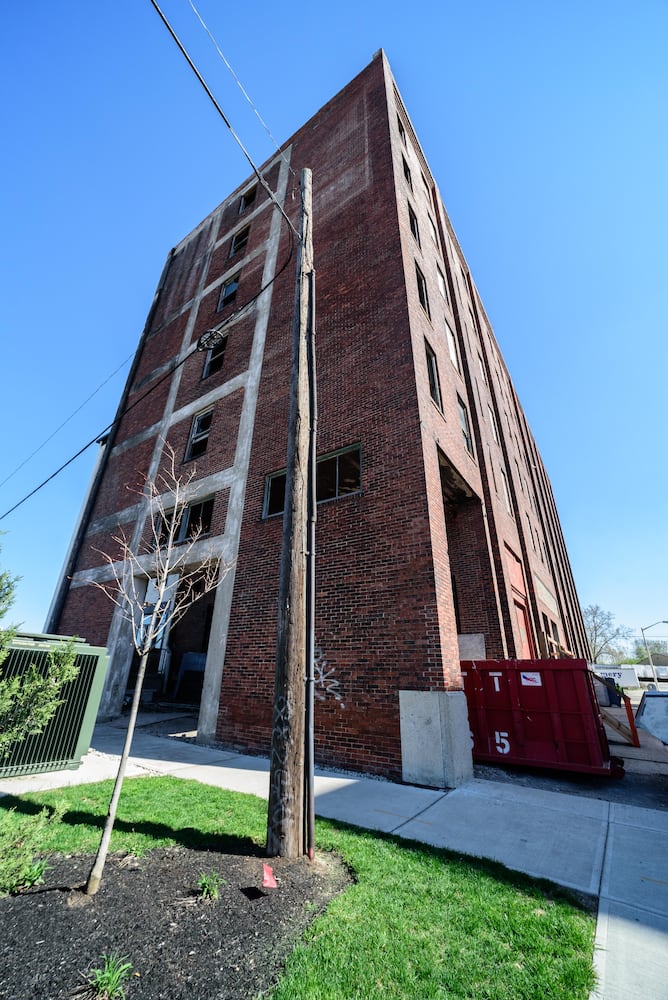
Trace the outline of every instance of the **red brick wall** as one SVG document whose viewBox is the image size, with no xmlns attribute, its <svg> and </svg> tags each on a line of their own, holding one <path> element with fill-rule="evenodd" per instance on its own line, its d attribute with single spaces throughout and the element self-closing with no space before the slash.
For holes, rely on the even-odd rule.
<svg viewBox="0 0 668 1000">
<path fill-rule="evenodd" d="M 379 63 L 374 73 L 328 105 L 318 130 L 305 129 L 293 140 L 292 168 L 313 163 L 315 262 L 317 274 L 317 352 L 319 407 L 319 455 L 358 442 L 362 450 L 362 493 L 318 506 L 316 643 L 323 653 L 318 670 L 316 721 L 318 761 L 399 776 L 401 769 L 398 691 L 402 688 L 441 689 L 445 687 L 427 509 L 410 326 L 403 279 L 384 88 Z M 266 475 L 285 466 L 293 273 L 274 286 L 271 324 L 264 361 L 220 704 L 218 738 L 227 744 L 266 752 L 269 746 L 273 692 L 281 518 L 261 519 Z M 333 195 L 331 187 L 341 173 L 353 179 Z M 372 150 L 367 172 L 363 152 Z M 366 182 L 373 176 L 373 195 Z"/>
<path fill-rule="evenodd" d="M 72 588 L 69 592 L 66 606 L 60 624 L 59 634 L 66 635 L 75 635 L 87 640 L 91 645 L 106 646 L 108 633 L 114 608 L 112 601 L 99 589 L 90 585 Z"/>
<path fill-rule="evenodd" d="M 317 536 L 317 759 L 324 763 L 400 776 L 399 691 L 461 689 L 451 578 L 457 581 L 462 632 L 484 632 L 490 657 L 514 651 L 516 639 L 509 576 L 502 554 L 505 543 L 523 559 L 534 625 L 539 613 L 532 572 L 554 588 L 571 635 L 579 636 L 577 600 L 551 492 L 486 318 L 435 190 L 424 158 L 407 127 L 408 143 L 402 144 L 379 58 L 290 139 L 292 172 L 284 207 L 298 227 L 300 168 L 312 167 L 315 261 L 317 278 L 318 454 L 357 444 L 362 456 L 362 493 L 319 505 Z M 273 693 L 281 517 L 262 518 L 266 476 L 285 467 L 295 264 L 294 247 L 282 225 L 239 546 L 217 733 L 224 744 L 259 752 L 269 750 Z M 271 215 L 262 189 L 248 212 L 239 215 L 239 192 L 249 188 L 251 177 L 173 253 L 133 378 L 132 402 L 160 378 L 159 367 L 177 356 L 190 322 L 192 344 L 260 291 Z M 175 411 L 188 406 L 190 415 L 173 423 L 168 436 L 181 470 L 201 478 L 233 466 L 244 388 L 217 399 L 207 452 L 193 462 L 182 462 L 197 400 L 247 370 L 257 316 L 253 304 L 228 329 L 223 371 L 203 380 L 204 353 L 195 352 L 179 370 Z M 146 472 L 156 442 L 154 438 L 112 454 L 92 517 L 107 516 L 135 502 L 127 490 Z M 60 626 L 104 644 L 111 609 L 85 588 L 71 591 Z M 117 446 L 163 418 L 169 379 L 122 419 Z M 457 469 L 474 499 L 446 514 L 439 470 L 439 453 Z M 238 263 L 243 273 L 235 304 L 217 312 L 221 281 Z M 441 407 L 430 398 L 424 339 L 436 354 L 441 388 Z M 476 455 L 467 453 L 459 423 L 458 396 L 468 406 Z M 230 259 L 230 237 L 250 221 L 250 237 L 243 253 Z M 427 280 L 431 315 L 427 317 L 417 297 L 415 260 Z M 224 531 L 227 491 L 215 498 L 213 534 Z M 449 359 L 446 320 L 456 335 L 461 361 L 457 369 Z M 509 515 L 500 488 L 500 464 L 508 474 L 513 510 Z M 544 541 L 542 560 L 528 537 L 527 513 Z M 418 217 L 422 244 L 417 247 L 409 225 L 408 202 Z M 173 637 L 179 652 L 189 646 L 187 623 Z M 502 440 L 495 442 L 487 412 L 492 405 Z M 401 161 L 405 155 L 411 168 L 413 191 L 407 189 Z M 448 281 L 447 301 L 438 292 L 437 267 Z M 77 569 L 95 565 L 89 550 L 83 549 Z M 439 245 L 432 241 L 429 216 L 439 225 Z M 278 165 L 266 174 L 271 188 L 277 189 Z M 479 371 L 479 353 L 488 369 L 488 379 Z"/>
</svg>

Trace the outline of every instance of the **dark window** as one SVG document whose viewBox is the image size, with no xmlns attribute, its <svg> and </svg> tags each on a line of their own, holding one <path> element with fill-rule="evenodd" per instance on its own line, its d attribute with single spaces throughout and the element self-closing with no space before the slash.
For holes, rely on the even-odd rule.
<svg viewBox="0 0 668 1000">
<path fill-rule="evenodd" d="M 246 248 L 248 241 L 250 229 L 250 224 L 235 233 L 232 237 L 230 251 L 230 256 L 233 256 L 243 252 Z"/>
<path fill-rule="evenodd" d="M 257 193 L 257 185 L 255 185 L 246 192 L 241 195 L 239 207 L 239 214 L 241 214 L 248 210 L 255 202 Z"/>
<path fill-rule="evenodd" d="M 398 128 L 401 140 L 404 145 L 406 145 L 406 132 L 400 117 L 397 115 L 397 120 Z"/>
<path fill-rule="evenodd" d="M 185 458 L 186 461 L 191 460 L 203 454 L 206 450 L 211 426 L 213 410 L 209 410 L 194 417 L 191 428 Z"/>
<path fill-rule="evenodd" d="M 468 412 L 464 403 L 458 396 L 458 407 L 461 427 L 467 451 L 473 456 L 473 444 L 470 427 Z"/>
<path fill-rule="evenodd" d="M 430 311 L 428 297 L 426 280 L 417 263 L 415 265 L 419 300 L 421 305 L 430 318 Z"/>
<path fill-rule="evenodd" d="M 195 503 L 187 507 L 183 512 L 174 534 L 174 542 L 183 542 L 210 532 L 214 501 L 213 497 Z M 167 541 L 172 513 L 167 513 L 161 524 L 160 533 L 160 545 Z"/>
<path fill-rule="evenodd" d="M 411 172 L 405 157 L 402 156 L 403 171 L 405 179 L 408 185 L 411 190 L 413 189 L 412 181 Z"/>
<path fill-rule="evenodd" d="M 338 498 L 345 495 L 358 492 L 360 488 L 360 449 L 356 448 L 333 456 L 320 458 L 317 463 L 316 492 L 318 502 Z"/>
<path fill-rule="evenodd" d="M 436 355 L 426 340 L 425 341 L 426 356 L 429 382 L 431 398 L 441 410 L 442 408 L 440 385 Z"/>
<path fill-rule="evenodd" d="M 207 534 L 210 530 L 211 526 L 214 498 L 209 499 L 193 504 L 187 508 L 187 518 L 182 519 L 186 522 L 184 531 L 183 538 L 189 538 L 195 535 Z"/>
<path fill-rule="evenodd" d="M 410 204 L 408 204 L 408 209 L 410 228 L 414 238 L 418 246 L 420 246 L 420 237 L 417 217 Z"/>
<path fill-rule="evenodd" d="M 205 378 L 220 371 L 223 366 L 225 352 L 227 341 L 227 336 L 225 336 L 212 348 L 207 352 L 203 372 L 202 378 Z"/>
<path fill-rule="evenodd" d="M 327 455 L 317 459 L 316 486 L 317 501 L 322 502 L 337 499 L 349 494 L 358 493 L 361 489 L 360 447 L 356 446 L 331 455 Z M 269 517 L 283 512 L 285 500 L 286 473 L 282 471 L 268 477 L 265 492 L 264 516 Z"/>
<path fill-rule="evenodd" d="M 235 301 L 240 278 L 240 272 L 238 272 L 223 283 L 221 290 L 217 307 L 217 311 L 221 311 L 225 307 L 231 304 Z"/>
</svg>

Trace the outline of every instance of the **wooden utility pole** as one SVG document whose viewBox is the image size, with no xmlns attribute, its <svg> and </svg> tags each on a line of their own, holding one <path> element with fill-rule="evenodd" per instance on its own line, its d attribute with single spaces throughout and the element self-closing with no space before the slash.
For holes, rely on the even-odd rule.
<svg viewBox="0 0 668 1000">
<path fill-rule="evenodd" d="M 304 790 L 305 694 L 307 647 L 306 611 L 307 517 L 309 455 L 309 396 L 307 350 L 312 312 L 310 299 L 313 265 L 311 203 L 311 170 L 303 169 L 301 176 L 301 197 L 302 205 L 292 340 L 291 389 L 285 497 L 280 572 L 276 662 L 267 833 L 267 855 L 294 858 L 304 854 Z"/>
</svg>

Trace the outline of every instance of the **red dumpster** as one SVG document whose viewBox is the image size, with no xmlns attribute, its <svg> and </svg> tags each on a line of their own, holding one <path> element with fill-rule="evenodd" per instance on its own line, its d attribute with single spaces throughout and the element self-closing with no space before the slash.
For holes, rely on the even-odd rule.
<svg viewBox="0 0 668 1000">
<path fill-rule="evenodd" d="M 610 756 L 607 739 L 599 712 L 591 674 L 585 661 L 576 659 L 462 661 L 461 666 L 473 744 L 474 761 L 524 765 L 621 777 L 624 773 L 621 759 Z"/>
</svg>

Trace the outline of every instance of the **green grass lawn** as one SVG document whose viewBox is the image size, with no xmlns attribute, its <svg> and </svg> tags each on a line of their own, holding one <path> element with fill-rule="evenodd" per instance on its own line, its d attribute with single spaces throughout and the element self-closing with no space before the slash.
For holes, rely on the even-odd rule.
<svg viewBox="0 0 668 1000">
<path fill-rule="evenodd" d="M 355 884 L 332 902 L 325 913 L 316 920 L 288 960 L 285 974 L 272 996 L 276 1000 L 351 1000 L 355 998 L 470 998 L 476 1000 L 586 1000 L 594 983 L 592 959 L 596 917 L 558 889 L 513 873 L 492 863 L 475 861 L 418 844 L 325 821 L 317 821 L 317 849 L 337 852 L 355 874 Z M 155 847 L 179 844 L 192 848 L 254 853 L 265 843 L 266 803 L 258 798 L 179 779 L 166 777 L 126 779 L 110 850 L 142 854 Z M 41 853 L 94 853 L 111 793 L 111 781 L 0 800 L 6 850 L 12 825 L 45 807 L 63 806 L 62 819 L 43 826 L 38 847 Z M 6 810 L 17 807 L 8 824 Z"/>
</svg>

